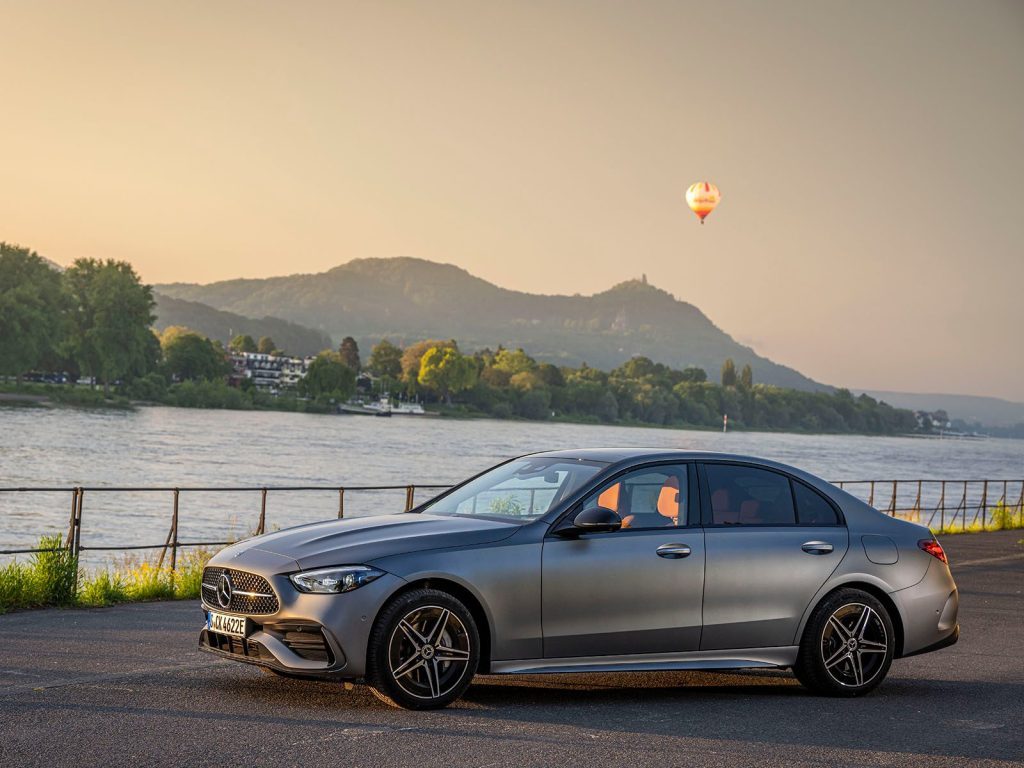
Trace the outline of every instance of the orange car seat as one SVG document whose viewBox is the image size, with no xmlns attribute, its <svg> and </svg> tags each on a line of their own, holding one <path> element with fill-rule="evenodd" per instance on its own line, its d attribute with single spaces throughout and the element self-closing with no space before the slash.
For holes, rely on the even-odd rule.
<svg viewBox="0 0 1024 768">
<path fill-rule="evenodd" d="M 740 506 L 739 522 L 743 524 L 758 524 L 764 522 L 760 514 L 760 502 L 748 499 L 742 502 Z"/>
<path fill-rule="evenodd" d="M 655 527 L 674 526 L 678 524 L 682 509 L 678 479 L 671 475 L 664 482 L 658 493 L 655 505 L 655 511 L 647 512 L 637 512 L 627 515 L 623 519 L 623 527 Z"/>
<path fill-rule="evenodd" d="M 736 523 L 740 520 L 738 513 L 733 511 L 730 506 L 730 495 L 728 490 L 724 488 L 720 488 L 713 493 L 711 497 L 713 520 L 714 524 L 725 524 Z"/>
<path fill-rule="evenodd" d="M 621 483 L 616 483 L 606 489 L 598 496 L 597 505 L 611 510 L 617 513 L 619 512 L 619 507 L 621 487 Z"/>
</svg>

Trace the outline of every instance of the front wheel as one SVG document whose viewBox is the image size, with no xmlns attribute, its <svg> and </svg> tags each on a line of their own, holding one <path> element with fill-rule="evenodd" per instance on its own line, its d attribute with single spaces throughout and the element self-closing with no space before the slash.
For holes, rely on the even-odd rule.
<svg viewBox="0 0 1024 768">
<path fill-rule="evenodd" d="M 376 696 L 390 705 L 410 709 L 432 709 L 446 706 L 460 697 L 470 685 L 479 661 L 479 633 L 472 615 L 463 603 L 448 593 L 432 589 L 419 589 L 400 596 L 386 606 L 376 621 L 370 636 L 367 658 L 367 683 Z"/>
<path fill-rule="evenodd" d="M 852 697 L 867 693 L 881 683 L 890 668 L 895 648 L 895 634 L 889 612 L 874 596 L 857 589 L 841 589 L 826 598 L 813 613 L 806 627 L 794 671 L 799 681 L 813 692 L 830 696 Z"/>
</svg>

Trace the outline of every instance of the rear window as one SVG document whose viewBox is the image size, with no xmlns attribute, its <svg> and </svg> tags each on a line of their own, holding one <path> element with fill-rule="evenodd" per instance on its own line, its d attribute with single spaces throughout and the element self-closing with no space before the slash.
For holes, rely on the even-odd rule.
<svg viewBox="0 0 1024 768">
<path fill-rule="evenodd" d="M 801 525 L 839 525 L 839 518 L 834 508 L 822 495 L 800 482 L 793 481 L 794 496 L 796 501 L 798 520 Z"/>
<path fill-rule="evenodd" d="M 739 465 L 717 464 L 706 464 L 705 468 L 711 499 L 713 525 L 795 525 L 796 519 L 792 494 L 788 477 L 769 470 Z"/>
</svg>

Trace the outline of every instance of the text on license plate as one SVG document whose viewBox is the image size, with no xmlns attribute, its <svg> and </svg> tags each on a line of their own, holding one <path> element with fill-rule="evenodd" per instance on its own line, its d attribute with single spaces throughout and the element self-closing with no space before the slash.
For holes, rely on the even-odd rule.
<svg viewBox="0 0 1024 768">
<path fill-rule="evenodd" d="M 211 611 L 207 612 L 207 629 L 214 632 L 239 637 L 245 637 L 246 621 L 244 617 L 231 616 Z"/>
</svg>

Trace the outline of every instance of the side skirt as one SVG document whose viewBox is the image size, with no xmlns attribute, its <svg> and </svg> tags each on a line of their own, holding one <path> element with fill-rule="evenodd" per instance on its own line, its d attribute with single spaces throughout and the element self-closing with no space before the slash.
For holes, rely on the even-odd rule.
<svg viewBox="0 0 1024 768">
<path fill-rule="evenodd" d="M 795 646 L 731 650 L 692 651 L 688 652 L 587 657 L 569 657 L 545 659 L 505 660 L 492 660 L 490 668 L 490 674 L 537 674 L 548 673 L 701 670 L 789 667 L 795 664 L 799 648 Z"/>
</svg>

